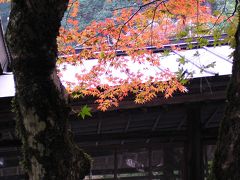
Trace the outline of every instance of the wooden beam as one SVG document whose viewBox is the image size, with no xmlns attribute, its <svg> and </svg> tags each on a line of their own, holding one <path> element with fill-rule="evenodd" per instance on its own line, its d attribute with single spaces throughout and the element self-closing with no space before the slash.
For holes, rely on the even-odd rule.
<svg viewBox="0 0 240 180">
<path fill-rule="evenodd" d="M 162 113 L 160 113 L 154 122 L 154 123 L 152 127 L 151 131 L 155 131 L 162 116 Z"/>
<path fill-rule="evenodd" d="M 180 119 L 180 123 L 178 125 L 177 130 L 180 130 L 183 125 L 186 121 L 187 120 L 187 116 L 185 116 L 181 121 Z"/>
<path fill-rule="evenodd" d="M 177 127 L 176 131 L 180 131 L 181 129 L 181 128 L 187 119 L 187 116 L 186 116 L 181 120 L 180 121 L 180 122 Z M 174 142 L 174 138 L 176 137 L 173 136 L 169 141 L 170 143 Z M 174 134 L 174 132 L 172 133 Z"/>
<path fill-rule="evenodd" d="M 126 125 L 124 129 L 124 133 L 128 133 L 127 132 L 130 125 L 130 122 L 132 118 L 132 117 L 130 113 L 126 124 Z M 122 146 L 124 144 L 124 140 L 122 140 L 121 142 Z"/>
<path fill-rule="evenodd" d="M 97 134 L 100 134 L 101 133 L 102 121 L 101 119 L 100 119 L 97 126 Z"/>
<path fill-rule="evenodd" d="M 124 131 L 124 133 L 127 133 L 128 129 L 129 128 L 132 117 L 130 114 L 126 124 Z"/>
<path fill-rule="evenodd" d="M 147 102 L 143 104 L 138 104 L 134 103 L 134 99 L 127 99 L 123 101 L 120 102 L 118 107 L 111 107 L 107 110 L 110 111 L 122 109 L 129 109 L 145 107 L 150 107 L 164 105 L 180 104 L 185 103 L 191 103 L 207 101 L 224 100 L 226 99 L 226 93 L 225 89 L 223 90 L 219 90 L 211 92 L 206 92 L 202 94 L 198 93 L 200 92 L 189 94 L 188 93 L 179 95 L 175 95 L 171 98 L 169 98 L 167 99 L 162 96 L 160 96 L 157 98 L 156 98 L 149 102 Z M 93 112 L 99 111 L 97 109 L 97 104 L 90 102 L 88 102 L 90 107 L 91 107 Z M 75 103 L 75 106 L 73 103 L 73 109 L 79 110 L 82 106 L 82 104 L 79 104 Z"/>
<path fill-rule="evenodd" d="M 220 108 L 219 105 L 210 115 L 204 122 L 203 125 L 204 128 L 207 128 L 208 125 L 215 116 Z"/>
<path fill-rule="evenodd" d="M 152 132 L 146 131 L 133 131 L 135 132 L 121 133 L 115 133 L 97 134 L 89 134 L 83 135 L 79 134 L 75 135 L 75 138 L 77 142 L 81 142 L 100 141 L 109 141 L 109 139 L 114 140 L 118 140 L 137 139 L 142 139 L 158 137 L 160 139 L 166 139 L 166 141 L 169 141 L 169 138 L 172 138 L 173 136 L 177 138 L 185 139 L 186 135 L 186 132 L 184 131 L 175 131 L 174 133 L 171 131 L 156 131 Z"/>
<path fill-rule="evenodd" d="M 162 116 L 162 113 L 159 113 L 159 114 L 155 120 L 152 127 L 151 131 L 155 131 L 157 127 Z M 150 142 L 150 140 L 148 137 L 145 142 L 148 143 Z"/>
</svg>

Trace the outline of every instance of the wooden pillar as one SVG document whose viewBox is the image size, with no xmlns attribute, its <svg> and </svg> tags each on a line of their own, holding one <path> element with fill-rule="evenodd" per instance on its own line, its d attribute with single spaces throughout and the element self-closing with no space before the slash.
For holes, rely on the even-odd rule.
<svg viewBox="0 0 240 180">
<path fill-rule="evenodd" d="M 148 162 L 149 170 L 149 176 L 148 174 L 149 180 L 151 180 L 153 179 L 152 168 L 152 150 L 151 146 L 148 150 L 148 154 L 149 164 Z"/>
<path fill-rule="evenodd" d="M 189 147 L 188 142 L 184 142 L 184 157 L 183 172 L 183 180 L 189 180 L 188 173 L 188 172 L 189 164 L 188 166 L 189 160 L 189 155 L 188 151 Z"/>
<path fill-rule="evenodd" d="M 118 149 L 114 149 L 114 180 L 117 180 L 117 176 L 118 164 L 117 150 Z"/>
<path fill-rule="evenodd" d="M 186 180 L 203 180 L 203 159 L 202 155 L 203 155 L 202 151 L 203 151 L 202 145 L 201 134 L 201 105 L 197 103 L 195 104 L 189 104 L 185 107 L 187 107 L 187 128 L 188 126 L 187 133 L 187 139 L 188 137 L 187 143 L 185 147 L 186 163 Z"/>
</svg>

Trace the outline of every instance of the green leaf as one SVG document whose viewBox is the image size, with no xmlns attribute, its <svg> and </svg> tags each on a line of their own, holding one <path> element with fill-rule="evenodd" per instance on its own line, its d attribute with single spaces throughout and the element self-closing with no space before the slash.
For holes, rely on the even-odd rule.
<svg viewBox="0 0 240 180">
<path fill-rule="evenodd" d="M 79 116 L 83 117 L 81 118 L 84 119 L 86 115 L 87 116 L 88 116 L 92 117 L 91 110 L 91 108 L 86 105 L 82 107 L 78 115 Z"/>
<path fill-rule="evenodd" d="M 177 62 L 180 62 L 178 63 L 184 65 L 186 62 L 185 57 L 181 57 L 177 59 Z"/>
<path fill-rule="evenodd" d="M 214 46 L 221 45 L 221 41 L 220 40 L 222 32 L 220 29 L 215 29 L 217 30 L 214 30 L 213 34 L 214 42 Z"/>
<path fill-rule="evenodd" d="M 189 70 L 182 68 L 184 67 L 179 67 L 177 72 L 175 72 L 177 78 L 180 83 L 184 85 L 190 81 L 188 79 L 193 77 L 194 71 L 190 72 L 187 71 Z"/>
<path fill-rule="evenodd" d="M 177 79 L 180 81 L 183 79 L 184 79 L 184 69 L 182 67 L 177 69 L 179 70 L 176 72 Z"/>
<path fill-rule="evenodd" d="M 194 56 L 199 57 L 200 55 L 199 51 L 197 50 L 194 54 Z"/>
<path fill-rule="evenodd" d="M 214 10 L 216 11 L 213 11 L 213 15 L 215 16 L 219 16 L 221 13 L 222 12 L 218 10 Z"/>
<path fill-rule="evenodd" d="M 188 83 L 188 79 L 182 79 L 181 78 L 180 83 L 184 85 L 187 83 Z"/>
<path fill-rule="evenodd" d="M 216 65 L 216 61 L 213 62 L 203 67 L 206 68 L 214 68 Z"/>
<path fill-rule="evenodd" d="M 70 95 L 74 98 L 77 98 L 84 97 L 84 96 L 81 92 L 75 91 Z"/>
<path fill-rule="evenodd" d="M 199 34 L 198 35 L 202 34 L 203 35 L 207 34 L 209 31 L 208 26 L 205 24 L 200 24 L 200 26 L 199 24 L 195 30 L 195 33 Z"/>
<path fill-rule="evenodd" d="M 197 37 L 197 42 L 198 42 L 200 47 L 207 46 L 208 44 L 208 40 L 202 37 L 198 38 Z"/>
<path fill-rule="evenodd" d="M 193 39 L 194 38 L 189 37 L 191 38 L 188 38 L 184 41 L 186 42 L 188 46 L 187 49 L 192 49 L 193 47 L 193 43 L 192 45 Z"/>
<path fill-rule="evenodd" d="M 224 43 L 230 44 L 231 48 L 233 48 L 233 50 L 236 46 L 236 44 L 235 35 L 238 22 L 238 20 L 237 20 L 238 18 L 234 18 L 232 23 L 230 23 L 226 26 L 224 30 L 227 34 L 226 38 L 224 39 Z"/>
<path fill-rule="evenodd" d="M 170 50 L 166 49 L 166 51 L 165 49 L 162 55 L 164 56 L 168 56 L 170 54 Z"/>
<path fill-rule="evenodd" d="M 100 57 L 102 60 L 105 56 L 105 54 L 102 50 L 100 53 Z"/>
<path fill-rule="evenodd" d="M 181 31 L 175 36 L 180 39 L 186 37 L 188 35 L 188 31 L 184 30 L 182 31 Z"/>
</svg>

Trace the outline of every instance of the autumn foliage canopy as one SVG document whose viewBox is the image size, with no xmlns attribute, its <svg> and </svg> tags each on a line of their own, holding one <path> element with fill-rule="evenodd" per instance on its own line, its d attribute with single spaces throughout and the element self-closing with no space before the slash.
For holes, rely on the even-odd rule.
<svg viewBox="0 0 240 180">
<path fill-rule="evenodd" d="M 65 81 L 68 91 L 76 97 L 83 96 L 92 96 L 96 97 L 96 101 L 99 105 L 98 108 L 104 111 L 112 105 L 117 106 L 119 102 L 130 93 L 135 95 L 135 103 L 143 103 L 152 99 L 159 93 L 163 93 L 166 98 L 170 97 L 176 91 L 185 92 L 184 82 L 179 79 L 175 72 L 172 72 L 168 69 L 161 68 L 161 59 L 159 54 L 153 53 L 152 48 L 161 48 L 173 39 L 177 40 L 183 38 L 190 43 L 192 38 L 196 37 L 201 41 L 202 36 L 213 33 L 214 27 L 222 22 L 227 18 L 223 16 L 213 15 L 211 8 L 207 2 L 203 0 L 181 0 L 177 1 L 173 0 L 144 0 L 140 2 L 136 1 L 137 6 L 133 7 L 121 8 L 114 11 L 112 18 L 108 18 L 100 22 L 93 22 L 81 32 L 78 27 L 80 22 L 76 19 L 81 5 L 78 1 L 71 1 L 69 4 L 69 12 L 67 15 L 66 26 L 60 29 L 60 35 L 58 39 L 59 45 L 59 63 L 60 77 L 67 68 L 69 64 L 79 67 L 79 71 L 75 73 L 75 79 L 70 81 Z M 170 50 L 179 48 L 176 46 L 172 45 Z M 75 49 L 80 47 L 78 51 Z M 122 52 L 122 56 L 118 55 Z"/>
<path fill-rule="evenodd" d="M 191 39 L 196 38 L 198 42 L 203 42 L 202 35 L 212 34 L 215 26 L 227 20 L 230 21 L 230 18 L 212 12 L 210 3 L 204 0 L 137 0 L 134 6 L 119 8 L 113 11 L 112 17 L 99 22 L 94 21 L 82 31 L 79 27 L 80 23 L 77 18 L 81 4 L 76 0 L 70 0 L 69 5 L 69 9 L 63 22 L 58 39 L 59 51 L 58 67 L 59 71 L 59 75 L 62 79 L 68 91 L 74 97 L 91 96 L 95 97 L 99 109 L 104 111 L 111 106 L 118 106 L 119 102 L 131 93 L 135 96 L 135 103 L 143 103 L 152 99 L 161 93 L 167 98 L 171 96 L 176 91 L 185 92 L 184 82 L 177 73 L 161 67 L 161 57 L 167 54 L 165 51 L 162 53 L 154 53 L 153 49 L 161 48 L 167 44 L 173 44 L 183 37 L 191 49 Z M 72 66 L 76 69 L 72 72 L 76 75 L 70 79 L 63 78 Z M 178 50 L 178 46 L 172 45 L 166 51 Z"/>
</svg>

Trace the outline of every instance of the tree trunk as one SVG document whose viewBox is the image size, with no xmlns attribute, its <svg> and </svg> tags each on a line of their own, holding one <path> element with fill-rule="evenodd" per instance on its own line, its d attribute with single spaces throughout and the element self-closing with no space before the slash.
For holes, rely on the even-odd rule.
<svg viewBox="0 0 240 180">
<path fill-rule="evenodd" d="M 17 115 L 17 133 L 22 142 L 22 150 L 23 156 L 22 163 L 28 174 L 30 180 L 74 180 L 83 179 L 90 169 L 90 160 L 88 156 L 73 143 L 71 134 L 68 127 L 68 118 L 70 110 L 65 97 L 65 92 L 56 74 L 55 66 L 57 55 L 57 45 L 56 41 L 62 17 L 68 5 L 68 0 L 13 0 L 11 13 L 6 36 L 7 42 L 10 49 L 16 88 L 16 92 L 14 104 Z"/>
<path fill-rule="evenodd" d="M 218 140 L 212 172 L 212 176 L 208 179 L 223 180 L 240 180 L 240 24 L 238 24 L 237 31 L 235 35 L 236 44 L 236 48 L 234 52 L 233 61 L 233 65 L 232 74 L 230 82 L 227 93 L 227 104 L 224 117 L 221 122 L 220 127 Z"/>
</svg>

